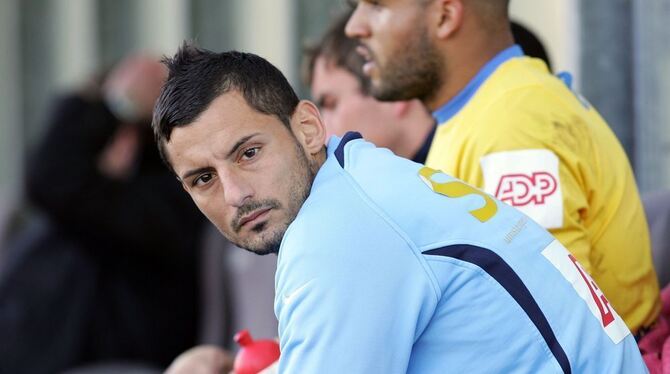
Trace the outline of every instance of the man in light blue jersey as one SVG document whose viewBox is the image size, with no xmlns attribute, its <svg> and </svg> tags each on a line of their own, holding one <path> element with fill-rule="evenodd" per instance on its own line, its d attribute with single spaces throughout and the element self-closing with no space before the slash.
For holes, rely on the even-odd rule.
<svg viewBox="0 0 670 374">
<path fill-rule="evenodd" d="M 325 129 L 316 106 L 307 101 L 300 101 L 282 74 L 269 63 L 256 55 L 234 52 L 216 54 L 186 44 L 166 63 L 171 72 L 155 108 L 153 125 L 164 158 L 197 205 L 230 241 L 259 254 L 279 253 L 275 303 L 282 354 L 278 370 L 283 373 L 640 373 L 647 372 L 634 340 L 626 326 L 581 266 L 552 236 L 515 209 L 446 174 L 399 157 L 360 138 L 355 132 L 330 139 L 324 149 Z"/>
</svg>

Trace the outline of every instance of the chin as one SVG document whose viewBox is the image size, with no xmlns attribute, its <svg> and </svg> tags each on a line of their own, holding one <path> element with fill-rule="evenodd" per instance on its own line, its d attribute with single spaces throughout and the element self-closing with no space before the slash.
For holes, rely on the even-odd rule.
<svg viewBox="0 0 670 374">
<path fill-rule="evenodd" d="M 278 254 L 285 230 L 270 230 L 267 226 L 267 222 L 263 222 L 254 226 L 250 231 L 256 233 L 254 237 L 243 241 L 239 244 L 235 243 L 236 245 L 253 253 L 259 255 Z"/>
<path fill-rule="evenodd" d="M 261 250 L 249 250 L 253 253 L 257 255 L 262 256 L 273 254 L 277 255 L 279 251 L 279 246 L 275 247 L 277 248 L 268 248 Z"/>
<path fill-rule="evenodd" d="M 257 255 L 278 254 L 281 241 L 277 242 L 273 241 L 273 242 L 262 243 L 262 245 L 258 245 L 241 247 Z"/>
</svg>

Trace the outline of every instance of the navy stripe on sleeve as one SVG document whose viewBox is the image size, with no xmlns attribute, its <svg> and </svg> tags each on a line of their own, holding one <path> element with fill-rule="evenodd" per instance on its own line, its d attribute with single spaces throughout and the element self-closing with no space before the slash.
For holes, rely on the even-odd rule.
<svg viewBox="0 0 670 374">
<path fill-rule="evenodd" d="M 349 141 L 362 138 L 361 134 L 357 132 L 347 132 L 342 138 L 337 148 L 334 153 L 340 165 L 344 168 L 344 147 Z"/>
<path fill-rule="evenodd" d="M 566 354 L 556 337 L 544 314 L 523 282 L 510 266 L 499 256 L 491 250 L 471 245 L 459 244 L 425 251 L 423 254 L 449 257 L 474 264 L 484 270 L 500 284 L 510 294 L 526 313 L 542 335 L 550 350 L 565 373 L 571 373 L 570 363 Z"/>
</svg>

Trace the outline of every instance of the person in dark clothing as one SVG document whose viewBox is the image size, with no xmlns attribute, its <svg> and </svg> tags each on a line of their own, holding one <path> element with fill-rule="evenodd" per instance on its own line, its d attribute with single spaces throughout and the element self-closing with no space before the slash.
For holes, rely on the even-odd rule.
<svg viewBox="0 0 670 374">
<path fill-rule="evenodd" d="M 3 324 L 16 334 L 0 334 L 0 341 L 16 336 L 20 340 L 0 342 L 0 372 L 55 372 L 82 365 L 104 361 L 134 361 L 165 368 L 176 355 L 197 343 L 198 315 L 198 243 L 205 220 L 161 160 L 152 137 L 149 121 L 153 105 L 165 75 L 159 62 L 145 56 L 130 56 L 112 71 L 101 87 L 69 95 L 58 100 L 50 117 L 46 135 L 31 157 L 26 176 L 27 195 L 33 205 L 45 214 L 47 229 L 17 241 L 21 250 L 11 251 L 0 281 L 0 330 L 5 332 Z M 67 330 L 59 329 L 59 322 L 70 318 L 74 312 L 83 320 Z M 42 313 L 34 311 L 40 299 L 36 295 L 46 296 L 54 303 Z M 60 269 L 50 269 L 43 259 L 52 259 L 54 264 L 68 267 L 68 277 Z M 51 285 L 48 291 L 38 287 Z M 24 309 L 24 314 L 11 312 Z M 53 282 L 64 285 L 58 289 Z"/>
</svg>

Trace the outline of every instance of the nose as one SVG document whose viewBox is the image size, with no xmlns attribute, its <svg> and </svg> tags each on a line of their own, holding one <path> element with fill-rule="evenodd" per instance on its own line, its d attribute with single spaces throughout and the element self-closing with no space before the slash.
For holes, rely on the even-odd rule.
<svg viewBox="0 0 670 374">
<path fill-rule="evenodd" d="M 341 136 L 344 134 L 338 134 L 338 128 L 335 117 L 333 115 L 330 110 L 322 112 L 322 115 L 324 122 L 326 130 L 326 144 L 332 135 L 337 135 Z"/>
<path fill-rule="evenodd" d="M 370 31 L 365 22 L 365 16 L 364 11 L 360 8 L 365 5 L 359 2 L 346 24 L 345 29 L 345 33 L 347 37 L 355 39 L 365 38 L 370 36 Z"/>
<path fill-rule="evenodd" d="M 325 126 L 328 131 L 328 127 L 332 127 L 333 117 L 332 109 L 328 108 L 323 108 L 321 111 L 321 116 Z"/>
<path fill-rule="evenodd" d="M 252 185 L 243 174 L 229 171 L 220 176 L 220 181 L 224 195 L 225 203 L 235 207 L 239 207 L 243 205 L 247 199 L 253 198 L 254 190 Z"/>
</svg>

